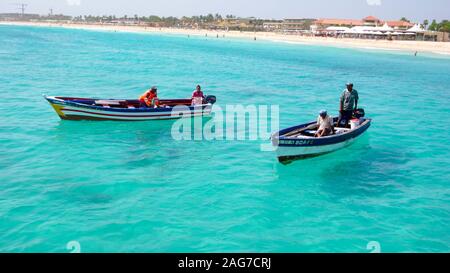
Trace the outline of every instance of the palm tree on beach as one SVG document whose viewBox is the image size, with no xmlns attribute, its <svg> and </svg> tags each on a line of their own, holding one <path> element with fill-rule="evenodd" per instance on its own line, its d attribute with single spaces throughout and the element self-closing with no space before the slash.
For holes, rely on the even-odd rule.
<svg viewBox="0 0 450 273">
<path fill-rule="evenodd" d="M 429 21 L 426 19 L 425 21 L 424 19 L 423 25 L 426 30 L 429 24 Z"/>
<path fill-rule="evenodd" d="M 403 17 L 399 20 L 402 21 L 410 23 L 410 19 L 409 21 L 406 17 Z"/>
<path fill-rule="evenodd" d="M 438 25 L 435 19 L 433 19 L 433 20 L 430 26 L 429 25 L 429 30 L 433 31 L 437 31 Z"/>
</svg>

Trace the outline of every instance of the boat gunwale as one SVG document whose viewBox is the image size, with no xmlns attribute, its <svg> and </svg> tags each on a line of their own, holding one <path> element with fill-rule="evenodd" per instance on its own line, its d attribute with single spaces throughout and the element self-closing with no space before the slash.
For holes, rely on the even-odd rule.
<svg viewBox="0 0 450 273">
<path fill-rule="evenodd" d="M 44 97 L 49 103 L 69 106 L 88 109 L 97 110 L 108 112 L 137 113 L 153 113 L 166 112 L 170 112 L 177 106 L 172 106 L 165 108 L 123 108 L 105 107 L 85 104 L 68 100 L 66 99 L 68 98 L 76 100 L 104 100 L 106 99 L 88 98 L 62 97 L 52 96 L 48 96 L 44 95 Z M 202 109 L 203 110 L 208 108 L 212 106 L 211 102 L 206 104 L 192 106 L 192 105 L 179 104 L 186 106 L 190 111 Z M 166 99 L 160 101 L 166 101 L 187 100 L 189 99 Z M 108 99 L 106 100 L 119 101 L 131 101 L 126 99 Z"/>
<path fill-rule="evenodd" d="M 321 146 L 334 144 L 346 141 L 353 138 L 357 137 L 363 133 L 370 127 L 372 120 L 371 118 L 365 118 L 365 121 L 355 129 L 336 135 L 336 134 L 319 138 L 315 137 L 306 137 L 302 138 L 292 137 L 287 137 L 281 136 L 294 130 L 304 128 L 315 123 L 316 122 L 312 122 L 291 127 L 281 130 L 273 134 L 271 138 L 273 146 L 286 147 L 304 147 Z M 282 141 L 294 141 L 294 143 L 280 143 L 280 139 Z"/>
</svg>

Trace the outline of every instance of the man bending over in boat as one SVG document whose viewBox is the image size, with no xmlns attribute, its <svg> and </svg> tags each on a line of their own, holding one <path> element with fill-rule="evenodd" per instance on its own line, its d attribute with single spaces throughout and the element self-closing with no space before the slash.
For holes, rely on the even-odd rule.
<svg viewBox="0 0 450 273">
<path fill-rule="evenodd" d="M 157 97 L 157 88 L 158 87 L 154 86 L 152 88 L 148 90 L 142 95 L 141 95 L 139 99 L 140 103 L 140 107 L 158 107 L 159 105 L 159 101 Z"/>
<path fill-rule="evenodd" d="M 203 92 L 201 91 L 201 87 L 202 86 L 198 85 L 196 86 L 196 90 L 193 91 L 192 96 L 192 105 L 199 105 L 203 104 L 203 102 L 205 98 Z"/>
<path fill-rule="evenodd" d="M 326 110 L 321 110 L 318 117 L 317 122 L 318 129 L 315 135 L 315 137 L 322 137 L 326 136 L 331 135 L 334 130 L 333 125 L 333 119 L 328 115 Z"/>
<path fill-rule="evenodd" d="M 358 93 L 354 88 L 353 90 L 353 83 L 347 83 L 347 87 L 343 92 L 341 95 L 340 100 L 340 115 L 336 126 L 340 126 L 341 121 L 344 120 L 344 127 L 347 127 L 348 123 L 352 119 L 353 113 L 357 108 L 359 98 Z"/>
</svg>

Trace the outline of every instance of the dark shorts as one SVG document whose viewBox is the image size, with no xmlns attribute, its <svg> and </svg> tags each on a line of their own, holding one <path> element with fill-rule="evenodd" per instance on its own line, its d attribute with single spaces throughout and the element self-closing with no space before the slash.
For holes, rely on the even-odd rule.
<svg viewBox="0 0 450 273">
<path fill-rule="evenodd" d="M 340 112 L 340 118 L 343 119 L 350 120 L 352 118 L 353 112 L 352 110 L 347 110 Z"/>
<path fill-rule="evenodd" d="M 351 110 L 345 110 L 341 112 L 340 113 L 339 120 L 340 120 L 342 124 L 343 121 L 346 125 L 351 120 L 353 115 L 353 111 Z"/>
</svg>

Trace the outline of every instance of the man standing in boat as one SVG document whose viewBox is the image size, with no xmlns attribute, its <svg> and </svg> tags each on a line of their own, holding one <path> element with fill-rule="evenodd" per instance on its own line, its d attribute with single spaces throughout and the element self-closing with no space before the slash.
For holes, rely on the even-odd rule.
<svg viewBox="0 0 450 273">
<path fill-rule="evenodd" d="M 341 95 L 340 100 L 340 113 L 339 118 L 337 124 L 338 128 L 340 126 L 342 121 L 344 121 L 344 127 L 346 127 L 352 118 L 354 112 L 357 108 L 359 98 L 357 90 L 353 89 L 353 83 L 347 83 L 347 87 L 343 92 Z"/>
<path fill-rule="evenodd" d="M 148 90 L 142 95 L 141 95 L 139 99 L 141 108 L 142 107 L 153 107 L 158 106 L 159 102 L 158 98 L 157 97 L 157 88 L 158 87 L 154 86 L 152 88 Z"/>
</svg>

